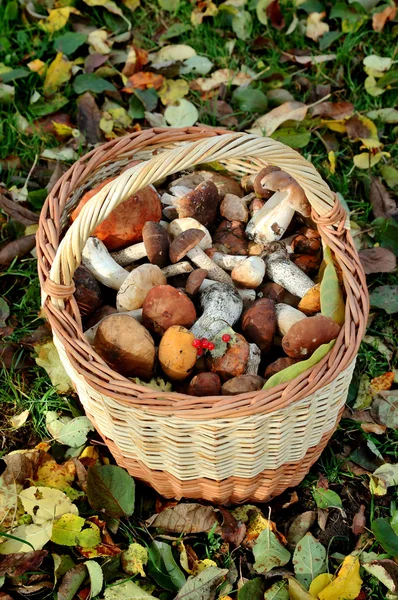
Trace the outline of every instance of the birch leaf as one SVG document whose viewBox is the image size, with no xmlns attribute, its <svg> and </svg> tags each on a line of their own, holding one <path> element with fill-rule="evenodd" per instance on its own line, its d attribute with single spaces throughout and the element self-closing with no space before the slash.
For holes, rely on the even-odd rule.
<svg viewBox="0 0 398 600">
<path fill-rule="evenodd" d="M 40 27 L 45 31 L 51 34 L 63 28 L 67 23 L 71 13 L 81 15 L 80 11 L 72 6 L 63 6 L 63 7 L 50 10 L 49 15 L 46 20 L 40 20 L 39 23 Z"/>
<path fill-rule="evenodd" d="M 168 106 L 165 111 L 164 116 L 168 124 L 174 127 L 188 127 L 194 125 L 199 118 L 199 114 L 196 108 L 192 103 L 185 99 L 180 99 L 177 105 Z"/>
<path fill-rule="evenodd" d="M 280 581 L 275 583 L 269 588 L 265 591 L 264 596 L 264 600 L 289 600 L 289 594 L 286 586 L 286 582 Z"/>
<path fill-rule="evenodd" d="M 289 562 L 290 558 L 290 553 L 280 542 L 275 534 L 271 531 L 270 524 L 259 535 L 253 548 L 253 553 L 255 558 L 254 569 L 259 573 L 265 573 L 269 571 L 273 568 L 283 566 Z"/>
<path fill-rule="evenodd" d="M 338 279 L 336 270 L 330 249 L 328 246 L 324 246 L 324 260 L 326 264 L 320 287 L 321 313 L 325 316 L 330 317 L 340 325 L 344 324 L 345 316 L 345 308 L 343 294 Z"/>
</svg>

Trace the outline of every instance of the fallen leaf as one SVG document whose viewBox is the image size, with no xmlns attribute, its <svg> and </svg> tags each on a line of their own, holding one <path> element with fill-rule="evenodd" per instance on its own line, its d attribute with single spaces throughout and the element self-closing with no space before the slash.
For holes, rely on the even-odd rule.
<svg viewBox="0 0 398 600">
<path fill-rule="evenodd" d="M 372 521 L 371 528 L 374 535 L 376 539 L 383 548 L 387 553 L 394 557 L 398 556 L 398 537 L 392 528 L 390 524 L 387 519 L 383 518 L 377 518 Z"/>
<path fill-rule="evenodd" d="M 397 10 L 395 6 L 387 6 L 380 12 L 375 12 L 372 16 L 372 26 L 374 31 L 379 32 L 383 31 L 385 25 L 387 21 L 391 21 L 395 19 L 396 13 Z"/>
<path fill-rule="evenodd" d="M 251 83 L 252 77 L 242 71 L 239 72 L 232 69 L 219 69 L 214 71 L 209 78 L 199 78 L 194 81 L 191 87 L 203 92 L 208 92 L 219 87 L 223 84 L 226 84 L 234 86 L 239 86 Z"/>
<path fill-rule="evenodd" d="M 171 548 L 167 543 L 154 540 L 148 548 L 149 559 L 148 562 L 148 575 L 153 578 L 159 586 L 173 592 L 175 592 L 182 589 L 186 581 L 185 575 L 178 566 L 174 559 Z"/>
<path fill-rule="evenodd" d="M 73 546 L 78 545 L 78 539 L 85 522 L 86 521 L 75 513 L 67 513 L 63 515 L 53 523 L 53 527 L 51 540 L 57 544 L 67 546 Z"/>
<path fill-rule="evenodd" d="M 359 535 L 363 534 L 366 530 L 366 522 L 365 509 L 365 505 L 361 505 L 359 511 L 354 515 L 353 520 L 352 526 L 351 528 L 354 534 L 355 535 Z"/>
<path fill-rule="evenodd" d="M 161 513 L 150 518 L 147 522 L 148 527 L 156 527 L 168 532 L 179 533 L 197 533 L 210 531 L 214 525 L 218 523 L 216 511 L 213 507 L 192 503 L 185 503 L 164 509 Z"/>
<path fill-rule="evenodd" d="M 35 234 L 31 234 L 17 239 L 7 244 L 1 248 L 0 253 L 0 266 L 9 266 L 17 257 L 21 258 L 31 251 L 35 246 Z"/>
<path fill-rule="evenodd" d="M 18 429 L 23 426 L 26 422 L 30 414 L 30 410 L 26 409 L 19 414 L 14 416 L 10 419 L 11 424 L 14 429 Z"/>
<path fill-rule="evenodd" d="M 398 169 L 395 168 L 389 165 L 384 165 L 381 169 L 382 175 L 388 186 L 392 188 L 398 186 Z"/>
<path fill-rule="evenodd" d="M 144 90 L 153 88 L 157 90 L 161 88 L 165 79 L 162 75 L 149 72 L 138 72 L 133 75 L 127 80 L 126 85 L 122 90 L 123 91 L 130 94 L 134 93 L 134 90 L 137 89 Z"/>
<path fill-rule="evenodd" d="M 372 494 L 379 496 L 383 496 L 387 494 L 387 490 L 389 487 L 398 485 L 398 465 L 394 464 L 386 463 L 377 469 L 376 469 L 370 477 L 370 490 Z"/>
<path fill-rule="evenodd" d="M 80 131 L 85 135 L 86 139 L 89 144 L 95 144 L 101 141 L 102 137 L 99 127 L 100 117 L 101 119 L 100 111 L 93 96 L 88 92 L 87 92 L 77 99 L 77 123 Z"/>
<path fill-rule="evenodd" d="M 88 6 L 92 7 L 99 6 L 103 7 L 110 12 L 117 15 L 125 20 L 129 26 L 130 29 L 131 23 L 127 20 L 122 11 L 117 5 L 116 3 L 111 0 L 83 0 Z"/>
<path fill-rule="evenodd" d="M 380 247 L 376 247 L 368 249 L 360 250 L 359 255 L 365 274 L 382 273 L 387 273 L 393 271 L 396 267 L 397 262 L 394 254 L 388 249 Z"/>
<path fill-rule="evenodd" d="M 37 72 L 40 76 L 44 76 L 46 72 L 47 67 L 45 62 L 39 59 L 36 59 L 32 61 L 28 63 L 27 62 L 27 67 L 33 72 Z"/>
<path fill-rule="evenodd" d="M 384 152 L 380 152 L 372 153 L 364 152 L 354 156 L 353 159 L 354 165 L 358 168 L 364 169 L 368 170 L 380 162 L 383 158 L 383 156 L 390 156 L 389 153 Z"/>
<path fill-rule="evenodd" d="M 362 580 L 359 574 L 360 564 L 358 556 L 348 555 L 345 558 L 336 578 L 318 594 L 319 600 L 355 600 L 361 591 Z"/>
<path fill-rule="evenodd" d="M 266 573 L 275 567 L 283 566 L 289 562 L 290 558 L 290 553 L 280 542 L 275 534 L 271 529 L 271 525 L 269 522 L 268 525 L 259 535 L 253 547 L 253 552 L 255 559 L 254 568 L 256 572 L 262 574 Z"/>
<path fill-rule="evenodd" d="M 306 511 L 298 515 L 293 521 L 289 528 L 287 535 L 287 540 L 290 546 L 296 546 L 297 544 L 304 536 L 307 533 L 314 523 L 316 518 L 316 511 Z"/>
<path fill-rule="evenodd" d="M 33 550 L 41 550 L 46 543 L 51 539 L 52 523 L 50 521 L 40 525 L 34 524 L 19 526 L 12 530 L 13 539 L 8 539 L 0 544 L 0 553 L 5 555 L 19 553 L 31 552 L 33 546 Z"/>
<path fill-rule="evenodd" d="M 320 487 L 315 487 L 312 492 L 314 499 L 316 503 L 318 508 L 323 509 L 333 508 L 338 507 L 342 508 L 342 502 L 338 494 L 329 489 L 327 489 Z"/>
<path fill-rule="evenodd" d="M 280 7 L 279 0 L 272 0 L 268 5 L 266 9 L 267 16 L 271 23 L 272 27 L 276 28 L 278 30 L 282 30 L 285 26 L 285 20 L 281 11 Z"/>
<path fill-rule="evenodd" d="M 381 391 L 389 390 L 392 386 L 394 382 L 395 376 L 395 372 L 387 372 L 382 375 L 378 377 L 373 378 L 370 382 L 370 386 L 372 393 L 377 393 Z"/>
<path fill-rule="evenodd" d="M 151 594 L 132 581 L 130 580 L 116 580 L 111 586 L 107 587 L 104 591 L 104 600 L 150 600 L 155 598 Z"/>
<path fill-rule="evenodd" d="M 292 577 L 288 577 L 288 591 L 290 600 L 313 600 L 313 596 L 309 594 L 306 590 L 297 580 Z"/>
<path fill-rule="evenodd" d="M 73 598 L 76 598 L 76 594 L 83 583 L 87 575 L 87 570 L 84 564 L 78 564 L 71 569 L 66 572 L 62 579 L 59 589 L 58 588 L 57 600 L 73 600 Z"/>
<path fill-rule="evenodd" d="M 263 596 L 263 600 L 289 600 L 289 594 L 288 590 L 284 581 L 278 581 L 265 591 Z"/>
<path fill-rule="evenodd" d="M 15 87 L 4 83 L 0 83 L 0 104 L 7 104 L 11 103 L 14 99 L 15 95 Z"/>
<path fill-rule="evenodd" d="M 80 11 L 72 6 L 63 6 L 63 7 L 50 10 L 48 17 L 44 20 L 40 20 L 39 23 L 40 27 L 46 32 L 51 34 L 63 28 L 67 23 L 71 14 L 75 14 L 80 15 Z"/>
<path fill-rule="evenodd" d="M 146 50 L 133 46 L 129 46 L 128 52 L 125 65 L 122 70 L 123 75 L 127 77 L 131 76 L 135 73 L 141 71 L 143 66 L 147 64 L 149 60 L 148 57 L 148 53 Z"/>
<path fill-rule="evenodd" d="M 371 408 L 371 414 L 377 423 L 381 424 L 393 429 L 398 429 L 398 395 L 397 390 L 392 390 L 390 391 L 382 391 L 377 394 Z"/>
<path fill-rule="evenodd" d="M 202 23 L 205 17 L 210 17 L 218 15 L 218 7 L 210 0 L 200 0 L 197 4 L 191 13 L 191 17 L 190 18 L 192 25 L 196 27 Z"/>
<path fill-rule="evenodd" d="M 319 116 L 325 118 L 329 118 L 339 120 L 352 116 L 354 112 L 354 106 L 351 102 L 342 101 L 340 102 L 323 102 L 314 106 L 311 110 L 312 116 Z"/>
<path fill-rule="evenodd" d="M 327 23 L 323 23 L 322 20 L 326 15 L 326 12 L 317 13 L 319 12 L 313 12 L 308 15 L 306 25 L 306 31 L 305 35 L 309 38 L 316 42 L 324 34 L 329 31 L 329 26 Z"/>
<path fill-rule="evenodd" d="M 370 294 L 370 303 L 372 307 L 379 308 L 385 310 L 389 314 L 393 314 L 398 312 L 398 285 L 386 285 L 375 288 Z"/>
<path fill-rule="evenodd" d="M 86 73 L 85 74 L 81 74 L 76 77 L 73 83 L 74 91 L 78 94 L 82 94 L 86 92 L 90 92 L 99 93 L 106 91 L 114 92 L 117 90 L 113 84 L 93 73 L 90 74 Z"/>
<path fill-rule="evenodd" d="M 293 555 L 293 559 L 294 571 L 297 579 L 304 587 L 308 588 L 310 584 L 316 576 L 324 572 L 326 568 L 326 551 L 323 545 L 313 537 L 311 533 L 306 533 L 304 537 L 299 541 Z"/>
<path fill-rule="evenodd" d="M 328 573 L 324 573 L 317 576 L 312 582 L 309 588 L 309 593 L 316 598 L 318 598 L 320 592 L 333 580 L 333 576 Z"/>
<path fill-rule="evenodd" d="M 111 50 L 111 42 L 108 38 L 108 32 L 102 29 L 97 29 L 90 32 L 88 36 L 88 42 L 90 45 L 90 53 L 97 53 L 102 55 L 106 55 L 110 54 Z"/>
<path fill-rule="evenodd" d="M 251 37 L 253 22 L 250 12 L 244 10 L 238 12 L 238 14 L 234 15 L 232 19 L 232 29 L 236 34 L 237 38 L 243 40 L 243 41 L 247 40 Z"/>
<path fill-rule="evenodd" d="M 59 393 L 66 393 L 73 389 L 73 385 L 71 380 L 67 374 L 60 360 L 58 352 L 53 342 L 51 341 L 43 344 L 35 346 L 35 348 L 37 355 L 35 360 L 38 365 L 45 369 L 50 378 L 53 385 Z"/>
<path fill-rule="evenodd" d="M 129 516 L 133 513 L 135 501 L 135 484 L 133 479 L 123 468 L 113 465 L 104 465 L 97 467 L 91 467 L 88 469 L 87 484 L 87 494 L 88 500 L 92 508 L 103 512 L 109 516 L 117 518 L 121 516 Z"/>
<path fill-rule="evenodd" d="M 38 550 L 24 553 L 14 553 L 7 556 L 0 556 L 0 577 L 7 575 L 10 577 L 15 578 L 21 576 L 27 571 L 34 571 L 39 569 L 44 559 L 48 555 L 48 550 Z"/>
<path fill-rule="evenodd" d="M 54 41 L 54 46 L 57 51 L 63 53 L 67 55 L 73 54 L 80 46 L 87 42 L 87 35 L 83 33 L 75 32 L 69 32 L 57 37 Z"/>
<path fill-rule="evenodd" d="M 163 64 L 177 61 L 181 62 L 196 56 L 196 51 L 191 46 L 184 44 L 173 44 L 162 47 L 158 52 L 149 54 L 148 58 L 151 62 L 153 66 L 163 65 Z"/>
<path fill-rule="evenodd" d="M 396 216 L 398 212 L 397 204 L 391 197 L 387 189 L 377 177 L 372 177 L 369 199 L 372 207 L 372 211 L 375 218 L 382 217 L 388 218 Z"/>
<path fill-rule="evenodd" d="M 256 11 L 257 17 L 261 24 L 266 25 L 268 24 L 268 14 L 267 10 L 270 4 L 272 4 L 274 0 L 259 0 L 256 4 Z"/>
<path fill-rule="evenodd" d="M 263 580 L 259 577 L 255 577 L 254 579 L 248 581 L 239 589 L 237 598 L 240 600 L 264 600 L 264 584 Z"/>
<path fill-rule="evenodd" d="M 180 68 L 180 74 L 183 75 L 192 73 L 196 75 L 205 75 L 210 72 L 214 65 L 207 57 L 195 55 L 185 60 L 184 59 L 183 64 Z"/>
<path fill-rule="evenodd" d="M 78 509 L 64 493 L 56 489 L 40 486 L 32 486 L 20 492 L 19 497 L 23 505 L 25 510 L 32 518 L 34 524 L 38 525 L 42 525 L 57 518 L 66 513 L 78 514 Z"/>
<path fill-rule="evenodd" d="M 398 123 L 398 110 L 394 108 L 382 108 L 367 112 L 367 116 L 372 119 L 377 119 L 385 123 Z"/>
<path fill-rule="evenodd" d="M 76 468 L 73 460 L 69 460 L 59 465 L 50 455 L 46 455 L 40 460 L 40 464 L 37 470 L 35 481 L 36 485 L 42 485 L 55 488 L 65 492 L 69 490 L 71 485 L 74 481 L 76 476 Z"/>
<path fill-rule="evenodd" d="M 72 62 L 69 61 L 66 56 L 59 52 L 58 52 L 55 59 L 49 64 L 46 74 L 43 86 L 43 91 L 46 96 L 51 96 L 64 84 L 71 78 L 72 72 Z"/>
<path fill-rule="evenodd" d="M 174 104 L 188 94 L 190 89 L 188 84 L 185 80 L 181 79 L 173 80 L 165 79 L 162 86 L 159 90 L 158 94 L 163 104 L 167 106 L 167 105 Z"/>
<path fill-rule="evenodd" d="M 123 569 L 127 574 L 131 575 L 135 575 L 140 574 L 142 578 L 146 576 L 143 566 L 147 564 L 148 560 L 148 551 L 145 547 L 135 542 L 130 544 L 128 548 L 122 553 L 121 557 L 121 561 Z"/>
<path fill-rule="evenodd" d="M 176 105 L 169 105 L 166 109 L 164 115 L 165 119 L 170 126 L 174 127 L 189 127 L 195 124 L 199 117 L 199 114 L 196 108 L 192 103 L 185 99 L 180 99 Z"/>
<path fill-rule="evenodd" d="M 229 570 L 211 566 L 194 577 L 189 577 L 185 584 L 181 588 L 175 599 L 176 600 L 186 600 L 187 598 L 190 600 L 214 600 L 218 587 L 224 580 Z"/>
<path fill-rule="evenodd" d="M 159 4 L 160 7 L 164 10 L 171 12 L 176 12 L 178 9 L 180 4 L 180 0 L 158 0 Z"/>
<path fill-rule="evenodd" d="M 219 122 L 224 126 L 229 128 L 234 127 L 238 125 L 238 121 L 231 106 L 226 102 L 222 100 L 216 100 L 214 97 L 208 104 L 208 112 L 216 116 Z"/>
<path fill-rule="evenodd" d="M 255 121 L 253 126 L 248 132 L 253 134 L 269 136 L 283 123 L 288 120 L 302 121 L 306 116 L 308 108 L 304 103 L 295 101 L 291 102 L 287 102 L 272 110 Z"/>
<path fill-rule="evenodd" d="M 381 146 L 381 143 L 378 138 L 378 131 L 376 126 L 371 119 L 362 115 L 354 115 L 345 122 L 346 130 L 349 138 L 354 141 L 360 140 L 366 148 L 377 148 Z"/>
<path fill-rule="evenodd" d="M 381 74 L 387 71 L 391 68 L 392 64 L 392 59 L 389 57 L 383 57 L 374 54 L 367 56 L 363 59 L 363 63 L 366 68 L 366 72 L 369 74 L 375 72 L 375 75 L 381 77 Z"/>
</svg>

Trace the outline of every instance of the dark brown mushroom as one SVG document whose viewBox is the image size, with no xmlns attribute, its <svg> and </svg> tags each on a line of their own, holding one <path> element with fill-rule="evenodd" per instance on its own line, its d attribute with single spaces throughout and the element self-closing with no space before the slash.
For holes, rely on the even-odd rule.
<svg viewBox="0 0 398 600">
<path fill-rule="evenodd" d="M 145 223 L 142 232 L 143 240 L 149 261 L 154 264 L 162 268 L 168 263 L 168 251 L 170 242 L 167 230 L 159 223 L 151 221 Z"/>
<path fill-rule="evenodd" d="M 213 237 L 213 247 L 217 250 L 226 254 L 241 255 L 248 255 L 248 240 L 246 236 L 244 225 L 240 222 L 223 220 L 219 225 Z"/>
<path fill-rule="evenodd" d="M 268 365 L 265 370 L 264 375 L 264 379 L 268 379 L 275 374 L 294 364 L 300 360 L 289 357 L 281 357 Z"/>
<path fill-rule="evenodd" d="M 283 338 L 282 345 L 284 351 L 289 357 L 303 359 L 309 358 L 318 347 L 331 341 L 337 337 L 341 328 L 333 319 L 321 315 L 317 315 L 312 317 L 308 317 L 301 320 L 292 325 L 287 333 Z"/>
<path fill-rule="evenodd" d="M 194 189 L 178 200 L 178 214 L 180 218 L 192 217 L 202 224 L 206 227 L 214 223 L 216 219 L 217 215 L 220 198 L 217 188 L 211 181 L 204 181 Z"/>
<path fill-rule="evenodd" d="M 189 395 L 200 397 L 209 396 L 216 396 L 220 394 L 221 384 L 220 377 L 215 373 L 207 372 L 203 372 L 196 375 L 191 381 L 189 385 L 188 392 Z"/>
<path fill-rule="evenodd" d="M 193 295 L 197 294 L 204 280 L 208 274 L 208 270 L 200 268 L 191 272 L 186 282 L 185 290 L 188 294 Z"/>
<path fill-rule="evenodd" d="M 258 172 L 254 178 L 253 183 L 253 190 L 257 197 L 261 198 L 268 199 L 273 195 L 274 191 L 269 189 L 263 185 L 263 180 L 268 174 L 278 171 L 282 170 L 278 167 L 269 165 Z"/>
<path fill-rule="evenodd" d="M 189 253 L 189 251 L 196 247 L 203 238 L 204 238 L 205 234 L 203 231 L 196 229 L 188 229 L 180 234 L 172 241 L 170 245 L 169 252 L 170 259 L 172 263 L 177 263 L 185 256 Z"/>
<path fill-rule="evenodd" d="M 75 289 L 74 296 L 82 316 L 86 316 L 90 315 L 100 307 L 103 301 L 101 291 L 97 281 L 90 271 L 84 266 L 80 265 L 76 270 L 74 276 Z"/>
<path fill-rule="evenodd" d="M 247 340 L 251 341 L 259 347 L 261 351 L 266 353 L 270 350 L 276 330 L 276 314 L 274 301 L 268 298 L 263 298 L 254 302 L 244 313 L 242 319 L 242 330 Z"/>
<path fill-rule="evenodd" d="M 207 364 L 211 371 L 217 373 L 223 381 L 236 377 L 245 373 L 250 354 L 250 348 L 249 344 L 241 334 L 236 334 L 236 342 L 230 345 L 224 355 L 218 358 L 214 358 L 210 356 L 207 360 Z"/>
<path fill-rule="evenodd" d="M 243 393 L 260 390 L 264 384 L 264 379 L 257 375 L 249 374 L 246 374 L 233 378 L 224 383 L 221 389 L 222 395 L 237 395 Z"/>
<path fill-rule="evenodd" d="M 157 285 L 148 292 L 143 304 L 142 323 L 146 328 L 159 334 L 163 335 L 168 328 L 176 325 L 180 325 L 188 328 L 192 326 L 196 319 L 196 310 L 194 305 L 190 299 L 182 292 L 169 285 Z"/>
</svg>

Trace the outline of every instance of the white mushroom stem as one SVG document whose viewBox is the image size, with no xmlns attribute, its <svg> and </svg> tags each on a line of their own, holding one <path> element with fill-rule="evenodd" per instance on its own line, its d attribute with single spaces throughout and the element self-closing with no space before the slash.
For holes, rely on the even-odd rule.
<svg viewBox="0 0 398 600">
<path fill-rule="evenodd" d="M 174 186 L 170 188 L 171 194 L 166 192 L 161 197 L 161 203 L 169 206 L 178 207 L 179 205 L 179 200 L 185 196 L 193 190 L 185 186 Z"/>
<path fill-rule="evenodd" d="M 203 314 L 195 323 L 191 329 L 191 331 L 196 337 L 201 338 L 205 337 L 210 340 L 216 336 L 221 330 L 228 326 L 232 327 L 237 322 L 241 315 L 243 307 L 243 302 L 237 291 L 233 286 L 220 283 L 214 283 L 210 286 L 201 294 L 201 305 L 203 309 Z"/>
<path fill-rule="evenodd" d="M 102 241 L 94 237 L 90 237 L 86 243 L 82 253 L 82 261 L 84 266 L 88 268 L 95 278 L 103 284 L 115 290 L 119 290 L 121 286 L 129 274 L 127 270 L 122 267 L 113 259 Z"/>
<path fill-rule="evenodd" d="M 112 258 L 121 266 L 129 265 L 130 263 L 135 262 L 147 256 L 147 253 L 144 242 L 140 242 L 124 249 L 116 252 L 111 253 Z"/>
<path fill-rule="evenodd" d="M 256 299 L 256 291 L 253 289 L 240 289 L 236 288 L 236 290 L 240 296 L 243 302 L 244 307 L 246 307 L 253 303 Z M 203 292 L 205 289 L 214 284 L 214 281 L 209 279 L 205 278 L 202 283 L 199 289 L 199 292 Z"/>
<path fill-rule="evenodd" d="M 217 265 L 223 269 L 228 270 L 226 271 L 231 271 L 237 266 L 245 260 L 246 260 L 247 256 L 237 255 L 231 255 L 225 254 L 221 252 L 215 251 L 211 256 L 211 260 Z"/>
<path fill-rule="evenodd" d="M 298 267 L 286 257 L 284 248 L 283 251 L 279 250 L 273 252 L 264 258 L 266 267 L 266 272 L 270 280 L 280 285 L 292 294 L 301 298 L 316 284 Z"/>
<path fill-rule="evenodd" d="M 276 192 L 265 204 L 260 210 L 256 211 L 252 218 L 247 225 L 246 232 L 249 238 L 259 243 L 266 243 L 280 240 L 290 223 L 294 215 L 294 210 L 289 203 L 289 193 L 285 191 L 283 192 Z"/>
<path fill-rule="evenodd" d="M 259 367 L 261 360 L 261 352 L 258 346 L 253 343 L 249 343 L 249 357 L 246 369 L 246 374 L 257 375 Z"/>
<path fill-rule="evenodd" d="M 166 278 L 168 278 L 177 275 L 190 273 L 194 270 L 191 264 L 187 261 L 182 261 L 175 264 L 169 265 L 161 269 L 163 273 Z"/>
<path fill-rule="evenodd" d="M 93 345 L 94 341 L 95 335 L 100 324 L 106 317 L 105 315 L 100 321 L 90 328 L 85 331 L 84 335 L 89 343 Z M 128 315 L 134 317 L 137 321 L 142 322 L 142 308 L 136 309 L 130 311 L 115 313 L 113 314 L 121 314 Z"/>
<path fill-rule="evenodd" d="M 223 283 L 232 284 L 232 280 L 230 276 L 221 268 L 207 256 L 203 250 L 197 246 L 186 253 L 187 255 L 196 266 L 203 269 L 207 270 L 208 274 L 208 278 Z"/>
<path fill-rule="evenodd" d="M 283 303 L 278 303 L 275 307 L 276 311 L 277 331 L 278 335 L 283 336 L 288 332 L 292 325 L 301 320 L 307 318 L 305 314 L 293 307 L 287 304 Z"/>
</svg>

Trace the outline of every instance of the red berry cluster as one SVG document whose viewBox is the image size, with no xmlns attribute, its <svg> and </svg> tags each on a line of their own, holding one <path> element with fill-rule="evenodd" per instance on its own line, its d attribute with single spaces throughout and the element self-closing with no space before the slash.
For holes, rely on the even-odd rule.
<svg viewBox="0 0 398 600">
<path fill-rule="evenodd" d="M 211 342 L 205 338 L 199 339 L 197 339 L 197 338 L 193 340 L 192 344 L 197 350 L 197 356 L 202 356 L 205 349 L 206 350 L 214 350 L 215 346 L 213 342 Z"/>
</svg>

